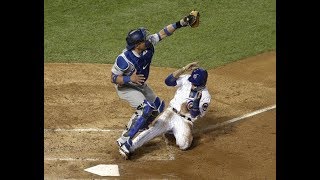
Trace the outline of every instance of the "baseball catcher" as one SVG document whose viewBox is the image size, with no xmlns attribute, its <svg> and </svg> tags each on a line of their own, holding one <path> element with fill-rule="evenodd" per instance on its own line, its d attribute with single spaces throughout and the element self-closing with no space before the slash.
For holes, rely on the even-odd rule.
<svg viewBox="0 0 320 180">
<path fill-rule="evenodd" d="M 167 109 L 163 112 L 149 129 L 141 133 L 132 140 L 129 140 L 125 145 L 120 147 L 120 154 L 126 159 L 138 148 L 152 139 L 164 133 L 169 132 L 173 133 L 177 144 L 181 150 L 185 150 L 189 148 L 193 140 L 192 130 L 194 122 L 200 117 L 204 117 L 211 100 L 211 96 L 207 90 L 206 85 L 208 74 L 206 70 L 198 67 L 197 63 L 193 62 L 180 69 L 179 69 L 171 74 L 166 78 L 165 83 L 168 86 L 172 86 L 177 87 L 177 90 Z M 192 71 L 191 74 L 182 74 L 187 71 Z"/>
<path fill-rule="evenodd" d="M 121 136 L 117 141 L 117 143 L 120 149 L 124 146 L 130 143 L 132 138 L 139 132 L 149 128 L 148 127 L 153 121 L 163 110 L 165 106 L 164 101 L 159 98 L 156 95 L 146 82 L 148 78 L 150 67 L 155 50 L 155 45 L 165 38 L 170 36 L 178 29 L 184 27 L 197 27 L 199 24 L 199 14 L 196 10 L 192 12 L 180 20 L 166 26 L 158 32 L 151 35 L 147 29 L 147 28 L 142 27 L 135 29 L 129 31 L 126 38 L 126 47 L 121 54 L 117 56 L 111 70 L 111 82 L 115 84 L 115 88 L 120 99 L 127 101 L 131 107 L 135 109 L 135 113 L 131 117 L 126 127 Z"/>
</svg>

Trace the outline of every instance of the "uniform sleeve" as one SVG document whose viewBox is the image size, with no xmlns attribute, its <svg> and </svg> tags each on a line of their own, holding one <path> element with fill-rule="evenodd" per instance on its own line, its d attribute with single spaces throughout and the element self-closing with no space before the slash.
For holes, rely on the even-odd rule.
<svg viewBox="0 0 320 180">
<path fill-rule="evenodd" d="M 127 63 L 126 61 L 122 56 L 118 56 L 111 70 L 113 74 L 118 75 L 122 75 L 124 71 L 126 71 L 129 67 L 128 61 Z"/>
<path fill-rule="evenodd" d="M 173 77 L 173 74 L 170 74 L 165 80 L 165 84 L 168 86 L 176 86 L 177 85 L 176 80 L 177 79 Z"/>
<path fill-rule="evenodd" d="M 183 85 L 183 82 L 184 84 L 187 80 L 188 82 L 188 77 L 191 75 L 180 75 L 178 79 L 176 81 L 177 84 L 176 87 L 179 87 Z"/>
<path fill-rule="evenodd" d="M 200 117 L 202 117 L 206 114 L 207 110 L 208 106 L 209 107 L 211 99 L 211 96 L 208 91 L 203 91 L 202 97 L 200 101 L 199 107 L 200 111 Z"/>
<path fill-rule="evenodd" d="M 154 46 L 161 40 L 160 37 L 161 36 L 157 33 L 155 34 L 150 35 L 147 37 L 147 41 L 148 39 L 152 44 Z"/>
</svg>

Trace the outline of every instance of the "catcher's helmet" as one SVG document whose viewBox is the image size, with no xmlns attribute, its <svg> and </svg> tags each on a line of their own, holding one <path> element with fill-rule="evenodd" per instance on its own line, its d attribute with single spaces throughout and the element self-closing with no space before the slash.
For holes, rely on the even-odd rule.
<svg viewBox="0 0 320 180">
<path fill-rule="evenodd" d="M 194 70 L 193 70 L 190 77 L 188 79 L 190 82 L 196 86 L 205 86 L 207 81 L 208 74 L 206 70 L 202 68 L 198 68 Z"/>
<path fill-rule="evenodd" d="M 129 32 L 126 38 L 127 46 L 125 47 L 129 50 L 133 48 L 134 48 L 135 44 L 146 41 L 147 33 L 148 33 L 146 28 L 142 27 L 139 28 L 134 30 L 129 31 Z"/>
</svg>

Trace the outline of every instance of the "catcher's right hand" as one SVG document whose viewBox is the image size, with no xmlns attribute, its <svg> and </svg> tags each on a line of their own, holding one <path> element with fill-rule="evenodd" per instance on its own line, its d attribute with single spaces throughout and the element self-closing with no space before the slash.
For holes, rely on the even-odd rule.
<svg viewBox="0 0 320 180">
<path fill-rule="evenodd" d="M 194 28 L 199 26 L 200 16 L 199 11 L 192 10 L 194 11 L 191 11 L 189 15 L 188 15 L 182 19 L 180 20 L 180 24 L 183 26 L 188 26 L 188 25 L 192 27 L 193 28 Z"/>
</svg>

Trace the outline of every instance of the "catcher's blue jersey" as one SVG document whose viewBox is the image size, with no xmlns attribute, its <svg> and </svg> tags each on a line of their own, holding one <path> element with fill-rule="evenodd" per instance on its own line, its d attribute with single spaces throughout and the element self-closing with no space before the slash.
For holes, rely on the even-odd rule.
<svg viewBox="0 0 320 180">
<path fill-rule="evenodd" d="M 146 79 L 144 80 L 147 80 L 149 75 L 150 66 L 152 59 L 152 58 L 154 54 L 154 48 L 152 45 L 152 47 L 144 51 L 143 52 L 140 56 L 141 57 L 137 57 L 133 52 L 134 51 L 128 51 L 124 52 L 124 54 L 128 59 L 131 63 L 133 63 L 135 67 L 137 70 L 137 74 L 143 74 Z"/>
<path fill-rule="evenodd" d="M 137 70 L 137 74 L 143 74 L 145 78 L 145 82 L 147 80 L 149 75 L 150 65 L 152 61 L 152 58 L 154 54 L 154 45 L 161 40 L 159 38 L 158 34 L 154 34 L 149 37 L 151 44 L 151 45 L 148 49 L 144 50 L 141 54 L 137 54 L 135 51 L 126 49 L 117 57 L 115 62 L 112 68 L 112 73 L 116 75 L 131 76 L 135 69 Z M 129 84 L 135 85 L 137 85 L 133 83 Z"/>
</svg>

